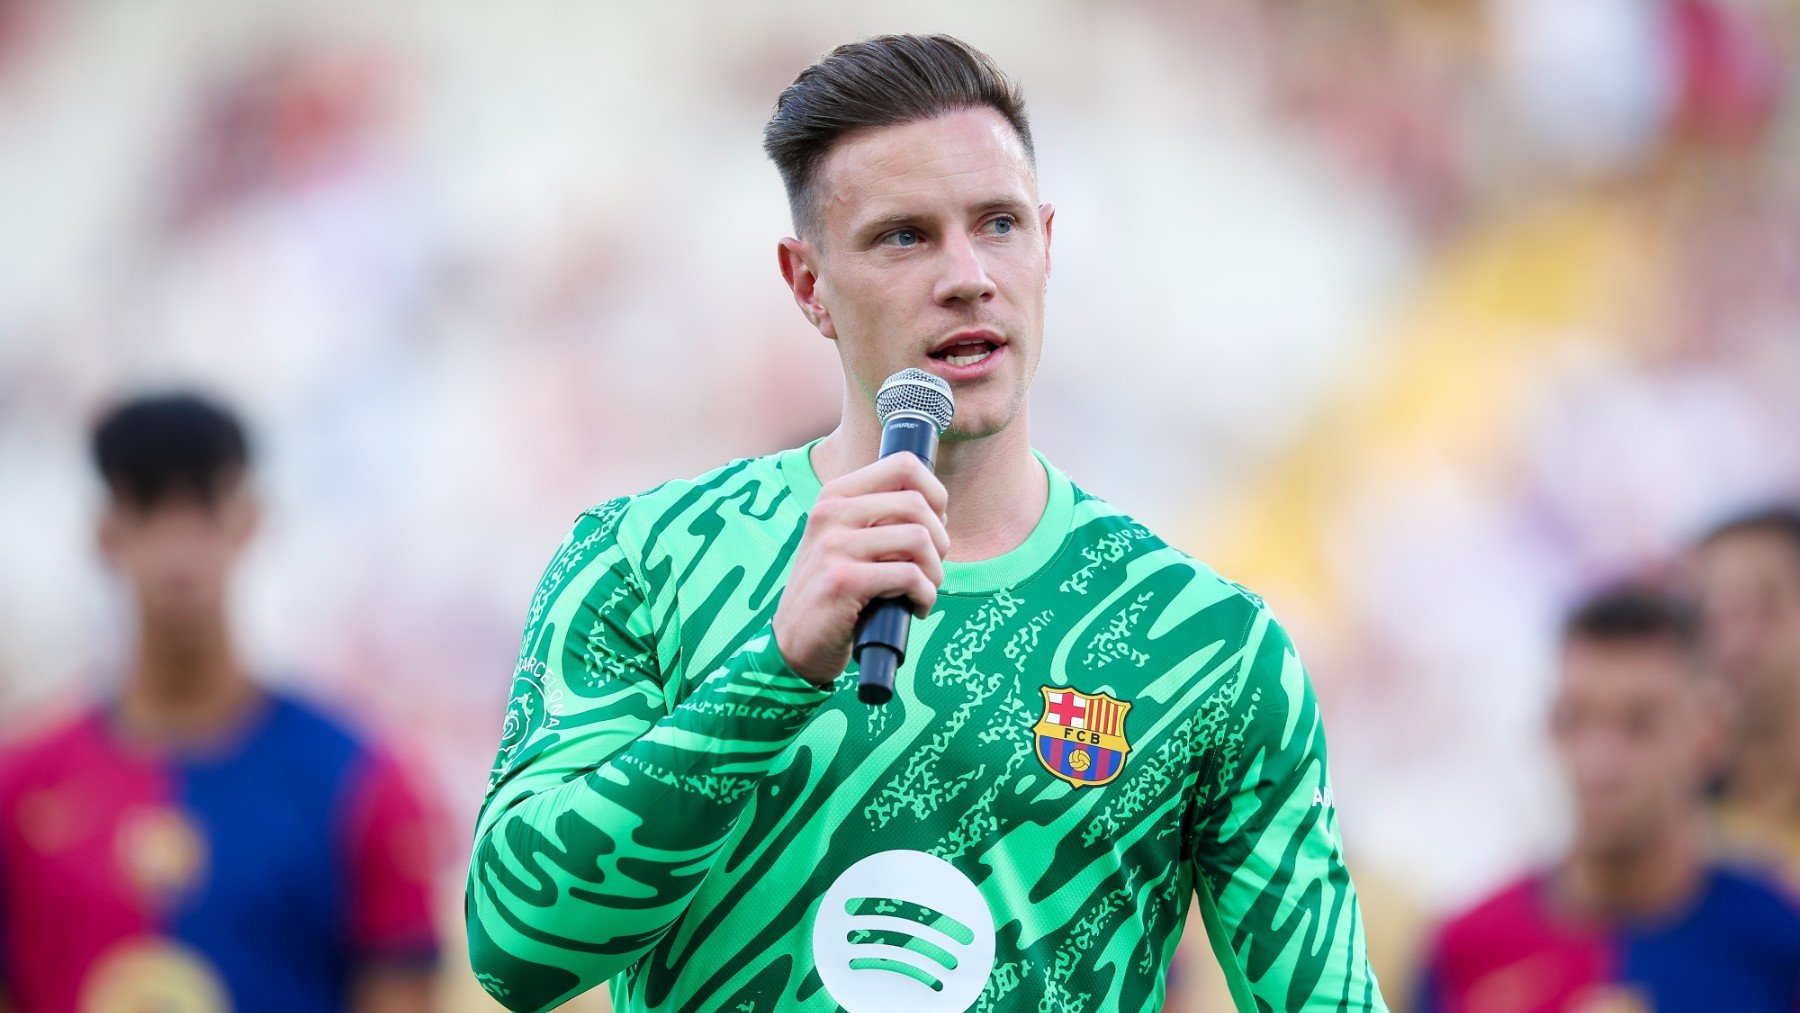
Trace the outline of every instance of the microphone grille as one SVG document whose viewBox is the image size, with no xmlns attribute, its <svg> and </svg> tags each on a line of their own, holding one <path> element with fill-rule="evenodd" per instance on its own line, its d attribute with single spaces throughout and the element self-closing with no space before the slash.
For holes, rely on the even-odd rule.
<svg viewBox="0 0 1800 1013">
<path fill-rule="evenodd" d="M 949 427 L 953 416 L 953 400 L 950 386 L 947 381 L 923 369 L 910 367 L 890 376 L 878 390 L 876 401 L 878 419 L 884 425 L 893 414 L 902 413 L 920 416 L 931 421 L 940 435 Z"/>
</svg>

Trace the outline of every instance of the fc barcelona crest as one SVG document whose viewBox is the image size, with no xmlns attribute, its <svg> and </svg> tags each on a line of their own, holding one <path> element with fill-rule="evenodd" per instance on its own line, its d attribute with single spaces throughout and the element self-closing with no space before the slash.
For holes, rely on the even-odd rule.
<svg viewBox="0 0 1800 1013">
<path fill-rule="evenodd" d="M 1115 779 L 1121 771 L 1130 746 L 1125 734 L 1125 718 L 1132 705 L 1105 694 L 1089 694 L 1073 689 L 1042 686 L 1044 713 L 1033 729 L 1037 756 L 1051 774 L 1075 787 L 1104 785 Z"/>
</svg>

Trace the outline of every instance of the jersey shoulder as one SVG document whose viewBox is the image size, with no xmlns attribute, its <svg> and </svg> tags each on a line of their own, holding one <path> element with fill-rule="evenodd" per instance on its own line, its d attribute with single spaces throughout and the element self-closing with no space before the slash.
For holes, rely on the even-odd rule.
<svg viewBox="0 0 1800 1013">
<path fill-rule="evenodd" d="M 282 745 L 312 751 L 349 756 L 361 756 L 375 751 L 375 735 L 337 706 L 285 689 L 265 689 L 272 712 L 269 733 L 280 738 Z"/>
<path fill-rule="evenodd" d="M 597 540 L 614 544 L 644 597 L 662 613 L 684 587 L 711 587 L 739 568 L 759 572 L 798 535 L 798 521 L 811 504 L 800 503 L 783 472 L 782 456 L 805 452 L 802 448 L 760 457 L 737 459 L 694 478 L 669 481 L 641 493 L 616 498 L 584 512 L 570 537 L 576 545 Z"/>
<path fill-rule="evenodd" d="M 1465 1009 L 1471 996 L 1490 993 L 1529 967 L 1542 1009 L 1557 1008 L 1607 977 L 1616 957 L 1618 943 L 1599 922 L 1576 922 L 1554 917 L 1545 901 L 1547 872 L 1538 870 L 1507 885 L 1443 923 L 1428 950 L 1422 976 L 1423 1009 Z"/>
<path fill-rule="evenodd" d="M 306 793 L 314 803 L 328 809 L 347 803 L 364 781 L 390 762 L 389 754 L 373 732 L 338 707 L 282 689 L 267 689 L 269 716 L 253 739 L 236 755 L 245 769 L 260 772 L 272 784 L 282 784 L 285 791 Z"/>
<path fill-rule="evenodd" d="M 1102 567 L 1120 567 L 1139 582 L 1153 582 L 1160 587 L 1178 587 L 1180 596 L 1190 598 L 1227 622 L 1243 624 L 1247 628 L 1269 610 L 1265 600 L 1252 590 L 1221 575 L 1209 565 L 1155 533 L 1149 527 L 1106 500 L 1071 483 L 1074 501 L 1068 552 L 1073 553 L 1074 579 L 1084 579 Z"/>
<path fill-rule="evenodd" d="M 1726 920 L 1751 929 L 1754 935 L 1767 939 L 1781 939 L 1800 952 L 1800 909 L 1791 893 L 1777 878 L 1759 868 L 1741 863 L 1722 864 L 1713 868 L 1710 895 L 1699 913 L 1699 917 Z"/>
<path fill-rule="evenodd" d="M 30 785 L 54 778 L 73 764 L 88 762 L 98 753 L 103 752 L 106 742 L 101 726 L 106 717 L 99 706 L 89 705 L 75 711 L 60 713 L 43 720 L 28 731 L 17 732 L 0 744 L 0 798 L 15 794 Z"/>
<path fill-rule="evenodd" d="M 583 512 L 580 520 L 590 526 L 602 526 L 636 557 L 665 541 L 686 539 L 721 530 L 733 521 L 767 522 L 781 505 L 793 496 L 781 472 L 781 453 L 758 457 L 737 459 L 696 477 L 669 481 L 642 492 L 615 498 Z"/>
<path fill-rule="evenodd" d="M 1445 921 L 1439 932 L 1439 949 L 1446 951 L 1467 950 L 1477 952 L 1499 948 L 1521 934 L 1534 935 L 1547 926 L 1541 899 L 1542 876 L 1533 872 L 1508 883 Z"/>
</svg>

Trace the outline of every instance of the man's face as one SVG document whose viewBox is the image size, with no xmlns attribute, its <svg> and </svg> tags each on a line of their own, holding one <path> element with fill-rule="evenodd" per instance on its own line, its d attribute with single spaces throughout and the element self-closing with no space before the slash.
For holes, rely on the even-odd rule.
<svg viewBox="0 0 1800 1013">
<path fill-rule="evenodd" d="M 1695 562 L 1705 641 L 1710 660 L 1722 678 L 1747 706 L 1782 706 L 1800 693 L 1800 574 L 1800 547 L 1775 532 L 1751 530 L 1724 535 L 1700 549 Z"/>
<path fill-rule="evenodd" d="M 1639 642 L 1603 643 L 1575 640 L 1565 647 L 1558 693 L 1552 709 L 1551 733 L 1575 801 L 1578 838 L 1601 853 L 1628 854 L 1655 840 L 1696 802 L 1719 748 L 1716 708 L 1680 646 L 1670 641 L 1653 639 Z"/>
<path fill-rule="evenodd" d="M 885 378 L 908 366 L 924 368 L 950 381 L 956 396 L 955 422 L 947 438 L 975 438 L 1001 431 L 1023 411 L 1041 347 L 1053 208 L 1038 205 L 1034 173 L 1017 133 L 999 113 L 984 106 L 898 126 L 864 129 L 847 134 L 833 146 L 817 178 L 814 236 L 783 242 L 783 271 L 804 311 L 824 335 L 837 341 L 849 385 L 868 404 Z"/>
<path fill-rule="evenodd" d="M 255 525 L 255 504 L 242 483 L 233 483 L 229 490 L 209 500 L 190 494 L 171 494 L 148 508 L 115 499 L 110 500 L 100 531 L 102 552 L 131 588 L 145 626 L 176 636 L 200 632 L 223 615 L 230 574 Z"/>
</svg>

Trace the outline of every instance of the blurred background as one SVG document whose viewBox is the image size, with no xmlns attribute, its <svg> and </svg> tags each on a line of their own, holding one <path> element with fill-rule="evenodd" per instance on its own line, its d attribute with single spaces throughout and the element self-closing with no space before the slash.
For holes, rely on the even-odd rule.
<svg viewBox="0 0 1800 1013">
<path fill-rule="evenodd" d="M 773 99 L 798 70 L 836 43 L 883 31 L 950 31 L 986 50 L 1024 84 L 1037 137 L 1043 195 L 1059 208 L 1046 353 L 1035 391 L 1034 441 L 1072 477 L 1271 601 L 1306 654 L 1328 718 L 1339 811 L 1385 979 L 1401 1008 L 1414 932 L 1555 848 L 1564 820 L 1542 730 L 1558 617 L 1575 595 L 1609 578 L 1670 568 L 1691 536 L 1732 510 L 1800 492 L 1800 10 L 1793 0 L 1485 0 L 736 4 L 0 0 L 0 590 L 0 725 L 17 726 L 112 684 L 132 634 L 92 542 L 100 491 L 85 454 L 90 421 L 119 393 L 194 384 L 240 407 L 254 431 L 268 522 L 239 595 L 247 645 L 269 678 L 340 702 L 403 738 L 443 810 L 445 931 L 459 932 L 461 877 L 532 585 L 577 512 L 606 498 L 798 443 L 831 427 L 841 393 L 834 352 L 794 309 L 775 268 L 787 208 L 758 142 Z M 451 1008 L 486 1009 L 454 934 L 446 941 L 445 998 Z"/>
</svg>

